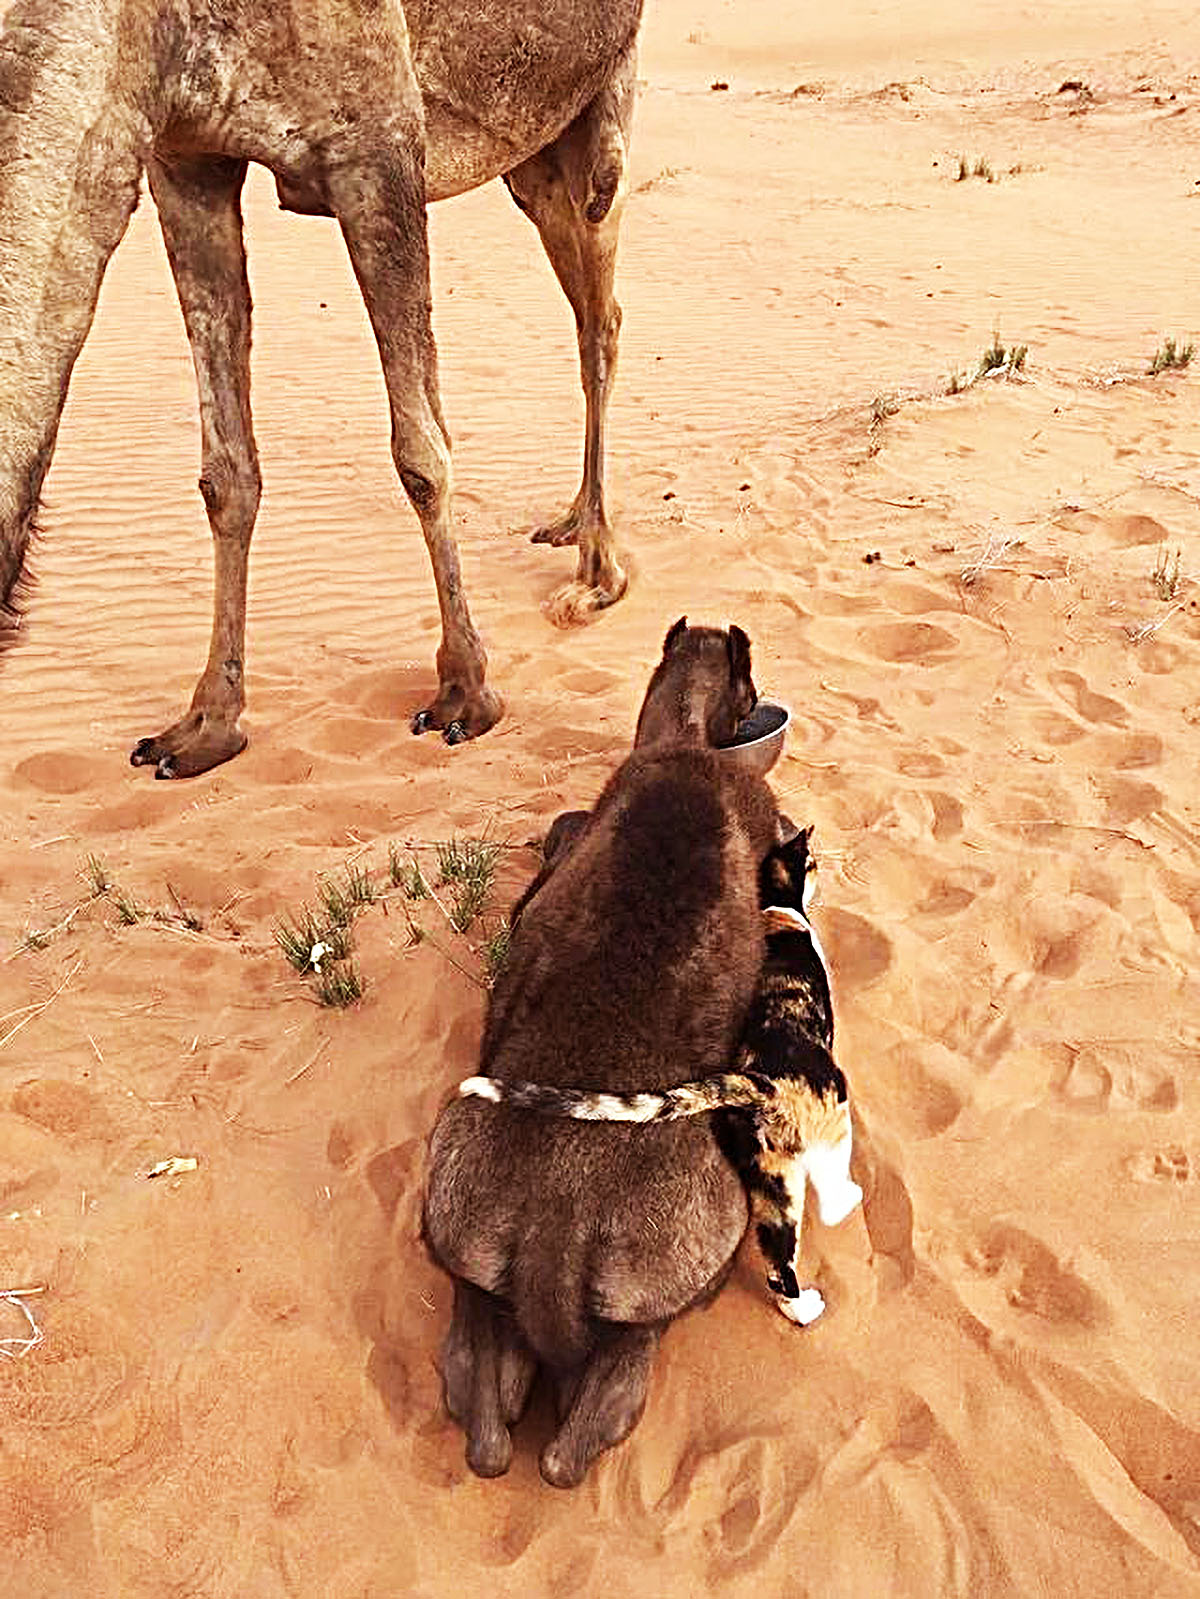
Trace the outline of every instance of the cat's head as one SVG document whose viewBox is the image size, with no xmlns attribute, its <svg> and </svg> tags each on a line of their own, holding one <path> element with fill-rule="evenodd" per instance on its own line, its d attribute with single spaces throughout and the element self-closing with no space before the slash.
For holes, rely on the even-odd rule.
<svg viewBox="0 0 1200 1599">
<path fill-rule="evenodd" d="M 797 829 L 782 815 L 778 820 L 784 841 L 777 844 L 766 857 L 760 871 L 760 905 L 788 908 L 806 914 L 815 892 L 816 860 L 810 849 L 812 827 Z"/>
</svg>

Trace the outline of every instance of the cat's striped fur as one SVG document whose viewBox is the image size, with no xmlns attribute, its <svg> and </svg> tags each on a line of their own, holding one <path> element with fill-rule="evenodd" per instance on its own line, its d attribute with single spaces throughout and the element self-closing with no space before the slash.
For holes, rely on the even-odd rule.
<svg viewBox="0 0 1200 1599">
<path fill-rule="evenodd" d="M 784 1314 L 801 1324 L 814 1320 L 824 1307 L 819 1291 L 800 1287 L 794 1266 L 807 1180 L 813 1181 L 823 1222 L 841 1221 L 861 1200 L 861 1190 L 850 1180 L 851 1127 L 846 1080 L 832 1058 L 833 1016 L 823 950 L 806 914 L 815 884 L 807 830 L 773 852 L 762 870 L 766 956 L 759 987 L 738 1048 L 737 1070 L 689 1082 L 661 1092 L 623 1095 L 483 1077 L 465 1079 L 458 1091 L 517 1109 L 580 1120 L 646 1124 L 717 1112 L 716 1134 L 747 1188 L 769 1272 L 769 1284 Z"/>
</svg>

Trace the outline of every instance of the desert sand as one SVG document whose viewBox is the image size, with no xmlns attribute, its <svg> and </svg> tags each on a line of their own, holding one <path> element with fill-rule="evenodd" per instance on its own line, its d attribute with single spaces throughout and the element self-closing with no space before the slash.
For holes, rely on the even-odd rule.
<svg viewBox="0 0 1200 1599">
<path fill-rule="evenodd" d="M 1200 1593 L 1200 1089 L 1200 805 L 1200 372 L 1145 374 L 1163 339 L 1200 333 L 1200 21 L 1184 0 L 997 8 L 849 1 L 833 15 L 756 0 L 650 0 L 620 276 L 626 319 L 611 429 L 610 504 L 634 573 L 629 597 L 584 632 L 556 633 L 539 610 L 574 558 L 527 542 L 528 526 L 575 492 L 581 422 L 572 322 L 533 232 L 497 184 L 432 211 L 435 303 L 465 577 L 508 714 L 493 734 L 458 750 L 408 734 L 407 718 L 432 688 L 437 606 L 418 527 L 394 480 L 376 352 L 333 224 L 279 214 L 264 173 L 248 189 L 258 431 L 267 486 L 252 560 L 246 754 L 193 783 L 155 783 L 126 753 L 181 710 L 206 650 L 211 569 L 190 361 L 151 206 L 141 207 L 109 271 L 50 474 L 29 625 L 0 674 L 0 1291 L 24 1288 L 43 1341 L 0 1362 L 0 1592 L 29 1599 L 427 1595 L 1179 1595 Z M 843 1064 L 854 1091 L 864 1208 L 836 1231 L 809 1220 L 804 1257 L 830 1308 L 805 1331 L 771 1309 L 752 1242 L 719 1301 L 668 1332 L 641 1427 L 572 1494 L 543 1486 L 535 1463 L 550 1417 L 530 1412 L 507 1478 L 476 1481 L 441 1402 L 436 1360 L 451 1295 L 417 1239 L 422 1143 L 444 1095 L 474 1068 L 484 997 L 481 946 L 535 866 L 528 845 L 560 808 L 588 804 L 623 753 L 665 629 L 678 614 L 749 630 L 760 685 L 794 707 L 791 741 L 772 779 L 786 811 L 814 825 Z M 274 943 L 276 920 L 314 902 L 320 876 L 433 858 L 434 841 L 487 835 L 506 847 L 488 910 L 463 935 L 399 892 L 361 912 L 353 934 L 366 997 L 346 1011 L 322 1009 Z M 1029 349 L 1022 372 L 970 382 L 993 338 Z M 27 1323 L 9 1302 L 0 1336 L 19 1339 Z M 93 897 L 89 856 L 116 887 Z M 149 1179 L 173 1155 L 196 1167 Z"/>
</svg>

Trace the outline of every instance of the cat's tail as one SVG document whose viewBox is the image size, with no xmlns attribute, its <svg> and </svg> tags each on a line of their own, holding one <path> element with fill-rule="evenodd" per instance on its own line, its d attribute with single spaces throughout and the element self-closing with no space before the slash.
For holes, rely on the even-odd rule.
<svg viewBox="0 0 1200 1599">
<path fill-rule="evenodd" d="M 459 1095 L 480 1097 L 496 1103 L 551 1116 L 591 1121 L 647 1123 L 671 1120 L 704 1114 L 715 1110 L 760 1105 L 775 1096 L 775 1085 L 769 1078 L 751 1073 L 717 1075 L 685 1083 L 664 1091 L 625 1095 L 476 1076 L 459 1084 Z"/>
</svg>

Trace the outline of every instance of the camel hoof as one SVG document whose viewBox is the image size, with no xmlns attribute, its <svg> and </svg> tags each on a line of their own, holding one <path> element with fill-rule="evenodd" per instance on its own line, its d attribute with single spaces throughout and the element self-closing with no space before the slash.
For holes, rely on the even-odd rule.
<svg viewBox="0 0 1200 1599">
<path fill-rule="evenodd" d="M 565 629 L 586 624 L 598 613 L 618 602 L 626 592 L 628 581 L 625 573 L 618 568 L 612 586 L 597 586 L 573 580 L 555 592 L 544 606 L 545 615 L 553 625 Z"/>
<path fill-rule="evenodd" d="M 233 758 L 247 746 L 248 738 L 234 722 L 211 720 L 193 714 L 158 736 L 140 740 L 129 755 L 133 766 L 154 765 L 156 779 L 180 779 L 200 775 Z"/>
<path fill-rule="evenodd" d="M 416 735 L 431 731 L 441 731 L 445 742 L 452 746 L 478 737 L 494 726 L 503 713 L 503 701 L 489 688 L 481 683 L 477 688 L 467 690 L 453 685 L 442 690 L 433 704 L 417 712 L 412 719 L 411 730 Z"/>
<path fill-rule="evenodd" d="M 535 544 L 545 544 L 558 548 L 578 544 L 579 523 L 576 517 L 569 515 L 557 521 L 537 528 L 531 534 L 531 542 Z"/>
</svg>

